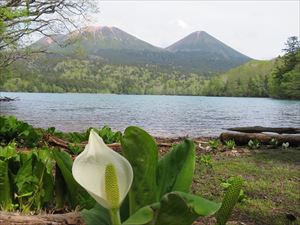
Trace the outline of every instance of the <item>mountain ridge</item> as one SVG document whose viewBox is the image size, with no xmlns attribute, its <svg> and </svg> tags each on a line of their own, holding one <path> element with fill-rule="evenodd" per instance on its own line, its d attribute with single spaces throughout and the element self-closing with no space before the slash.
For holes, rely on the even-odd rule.
<svg viewBox="0 0 300 225">
<path fill-rule="evenodd" d="M 169 46 L 165 48 L 160 48 L 138 38 L 116 27 L 100 26 L 88 26 L 64 35 L 57 35 L 52 37 L 45 37 L 36 42 L 33 46 L 45 48 L 50 52 L 59 54 L 62 56 L 75 57 L 79 51 L 83 57 L 100 60 L 107 63 L 137 65 L 144 64 L 161 65 L 175 67 L 183 70 L 210 73 L 219 73 L 240 65 L 250 60 L 251 58 L 241 53 L 220 41 L 204 31 L 197 31 L 188 35 Z M 66 47 L 62 48 L 63 44 Z"/>
</svg>

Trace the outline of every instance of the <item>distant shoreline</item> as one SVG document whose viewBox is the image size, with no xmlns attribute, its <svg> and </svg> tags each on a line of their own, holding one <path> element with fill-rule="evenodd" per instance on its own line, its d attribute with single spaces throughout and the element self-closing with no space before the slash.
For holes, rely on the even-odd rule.
<svg viewBox="0 0 300 225">
<path fill-rule="evenodd" d="M 122 96 L 120 95 L 129 96 L 165 96 L 184 97 L 212 97 L 231 98 L 257 98 L 261 99 L 265 98 L 275 100 L 283 100 L 300 101 L 300 99 L 290 99 L 276 98 L 265 96 L 226 96 L 206 95 L 183 95 L 177 94 L 179 95 L 163 94 L 136 94 L 130 93 L 132 94 L 120 93 L 111 93 L 91 92 L 14 92 L 0 91 L 0 97 L 6 97 L 5 94 L 11 94 L 9 93 L 17 94 L 15 93 L 26 94 L 88 94 L 111 95 L 117 95 Z"/>
</svg>

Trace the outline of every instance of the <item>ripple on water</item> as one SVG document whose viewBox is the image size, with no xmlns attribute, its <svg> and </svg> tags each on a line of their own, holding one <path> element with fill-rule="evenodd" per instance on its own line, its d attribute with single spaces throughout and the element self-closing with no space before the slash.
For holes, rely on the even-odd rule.
<svg viewBox="0 0 300 225">
<path fill-rule="evenodd" d="M 123 130 L 128 126 L 133 125 L 142 127 L 154 135 L 159 136 L 182 136 L 186 135 L 193 136 L 214 136 L 219 135 L 223 128 L 238 126 L 276 126 L 281 127 L 285 126 L 300 127 L 300 101 L 281 100 L 277 100 L 265 98 L 239 98 L 217 97 L 187 96 L 150 96 L 126 95 L 82 94 L 61 94 L 39 93 L 3 93 L 9 97 L 20 97 L 19 101 L 5 103 L 1 103 L 0 114 L 10 115 L 14 115 L 21 119 L 27 121 L 37 127 L 45 127 L 54 126 L 63 131 L 80 131 L 92 126 L 97 127 L 108 125 L 114 129 Z"/>
</svg>

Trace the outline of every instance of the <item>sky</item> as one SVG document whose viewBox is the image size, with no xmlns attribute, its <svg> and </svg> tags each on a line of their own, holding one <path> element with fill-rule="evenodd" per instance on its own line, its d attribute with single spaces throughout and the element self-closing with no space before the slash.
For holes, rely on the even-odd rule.
<svg viewBox="0 0 300 225">
<path fill-rule="evenodd" d="M 195 31 L 205 31 L 221 41 L 244 54 L 256 59 L 270 59 L 282 54 L 282 49 L 287 38 L 291 36 L 299 36 L 300 18 L 300 0 L 290 1 L 202 1 L 124 1 L 107 1 L 98 1 L 99 12 L 92 17 L 91 21 L 87 22 L 90 25 L 115 26 L 149 43 L 159 47 L 166 47 Z"/>
</svg>

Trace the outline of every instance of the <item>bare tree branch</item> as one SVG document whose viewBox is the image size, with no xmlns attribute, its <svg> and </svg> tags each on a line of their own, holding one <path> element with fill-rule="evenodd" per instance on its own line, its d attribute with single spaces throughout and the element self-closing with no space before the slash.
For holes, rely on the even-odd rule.
<svg viewBox="0 0 300 225">
<path fill-rule="evenodd" d="M 0 0 L 0 61 L 1 59 L 0 67 L 7 65 L 14 61 L 20 57 L 23 58 L 25 54 L 21 53 L 17 56 L 16 48 L 23 48 L 26 43 L 24 38 L 31 37 L 35 32 L 51 38 L 52 35 L 58 34 L 62 31 L 68 31 L 69 32 L 73 29 L 78 29 L 78 23 L 83 20 L 86 20 L 86 16 L 91 10 L 95 10 L 92 0 Z M 76 17 L 76 20 L 72 20 L 72 17 Z M 52 40 L 56 42 L 53 38 Z"/>
</svg>

